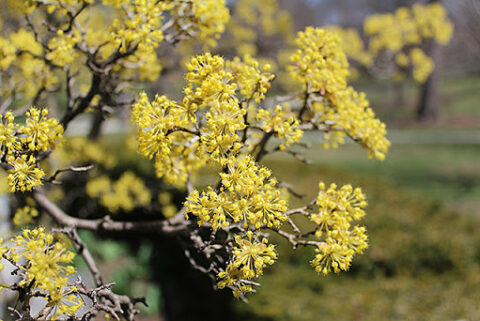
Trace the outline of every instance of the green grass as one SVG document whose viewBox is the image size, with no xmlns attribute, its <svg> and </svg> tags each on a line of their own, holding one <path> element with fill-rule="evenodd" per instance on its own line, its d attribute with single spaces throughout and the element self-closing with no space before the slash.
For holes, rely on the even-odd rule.
<svg viewBox="0 0 480 321">
<path fill-rule="evenodd" d="M 470 77 L 448 78 L 443 80 L 440 85 L 441 101 L 442 101 L 441 108 L 442 113 L 449 116 L 461 116 L 463 117 L 471 115 L 480 116 L 480 78 L 477 76 L 468 76 Z"/>
<path fill-rule="evenodd" d="M 443 127 L 470 127 L 479 128 L 480 124 L 480 77 L 476 75 L 452 77 L 444 75 L 440 81 L 438 90 L 439 96 L 438 100 L 439 104 L 439 119 Z M 359 90 L 366 92 L 373 108 L 382 120 L 395 125 L 406 122 L 411 121 L 415 118 L 415 109 L 417 105 L 419 94 L 419 85 L 411 81 L 407 81 L 404 85 L 404 106 L 395 106 L 394 87 L 391 82 L 371 79 L 360 79 L 354 86 Z"/>
<path fill-rule="evenodd" d="M 337 150 L 325 150 L 321 148 L 320 143 L 312 142 L 312 148 L 305 152 L 306 158 L 310 160 L 313 164 L 303 167 L 307 170 L 317 167 L 333 168 L 354 173 L 360 173 L 367 176 L 372 176 L 379 180 L 389 182 L 400 188 L 417 194 L 421 197 L 441 200 L 448 206 L 454 208 L 459 207 L 472 210 L 476 214 L 480 216 L 480 158 L 480 144 L 405 144 L 395 143 L 395 139 L 385 161 L 369 160 L 365 151 L 355 144 L 349 144 L 342 146 Z M 278 160 L 287 161 L 292 159 L 289 155 L 271 156 Z M 418 129 L 414 134 L 409 134 L 413 137 L 423 135 Z M 438 133 L 432 134 L 432 130 L 423 130 L 433 136 L 440 137 Z M 299 174 L 299 176 L 306 176 L 309 174 Z M 477 132 L 479 138 L 480 132 Z"/>
</svg>

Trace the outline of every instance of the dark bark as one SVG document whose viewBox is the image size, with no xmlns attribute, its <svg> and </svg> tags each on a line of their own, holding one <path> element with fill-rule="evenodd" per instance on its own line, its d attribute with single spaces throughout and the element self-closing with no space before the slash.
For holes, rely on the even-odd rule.
<svg viewBox="0 0 480 321">
<path fill-rule="evenodd" d="M 420 98 L 419 103 L 417 109 L 417 120 L 422 121 L 435 120 L 438 116 L 438 67 L 435 65 L 434 69 L 426 81 L 420 88 Z M 436 65 L 437 59 L 436 58 L 438 51 L 438 45 L 432 41 L 427 45 L 426 54 L 432 58 Z"/>
<path fill-rule="evenodd" d="M 92 123 L 91 126 L 89 134 L 89 140 L 95 140 L 100 136 L 102 124 L 105 118 L 101 109 L 97 109 L 95 112 L 94 118 Z"/>
<path fill-rule="evenodd" d="M 212 281 L 204 274 L 194 270 L 186 258 L 182 247 L 177 240 L 171 237 L 166 236 L 157 238 L 153 256 L 153 274 L 160 287 L 162 295 L 162 311 L 167 321 L 222 321 L 235 319 L 233 308 L 233 302 L 232 295 L 228 290 L 215 291 L 212 286 Z"/>
</svg>

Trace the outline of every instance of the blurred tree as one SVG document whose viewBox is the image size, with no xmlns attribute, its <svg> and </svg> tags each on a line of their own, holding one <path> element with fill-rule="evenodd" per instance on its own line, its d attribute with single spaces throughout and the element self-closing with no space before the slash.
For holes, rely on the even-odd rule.
<svg viewBox="0 0 480 321">
<path fill-rule="evenodd" d="M 435 61 L 437 44 L 446 44 L 450 40 L 454 26 L 448 19 L 446 11 L 442 5 L 434 1 L 425 5 L 416 4 L 411 7 L 399 7 L 392 13 L 374 14 L 367 17 L 364 23 L 364 33 L 368 43 L 368 53 L 364 52 L 362 45 L 353 46 L 350 44 L 344 48 L 351 59 L 361 63 L 369 69 L 374 75 L 378 74 L 392 79 L 396 85 L 394 87 L 397 99 L 396 104 L 401 106 L 403 102 L 403 82 L 410 73 L 414 80 L 422 85 L 417 115 L 420 120 L 436 118 L 437 108 L 435 100 L 436 94 L 436 82 Z M 347 38 L 348 33 L 344 30 L 337 28 L 336 32 L 348 42 L 352 42 L 351 37 Z M 392 8 L 396 8 L 396 3 L 391 3 Z M 356 34 L 355 39 L 361 39 Z"/>
<path fill-rule="evenodd" d="M 420 97 L 419 102 L 417 108 L 417 118 L 420 120 L 433 120 L 437 118 L 438 114 L 438 75 L 439 71 L 438 68 L 434 68 L 426 80 L 422 85 L 420 91 Z M 432 39 L 428 39 L 425 45 L 425 51 L 435 65 L 438 61 L 438 52 L 439 50 L 438 45 L 433 37 Z M 439 0 L 427 0 L 426 3 L 428 4 L 439 3 Z"/>
</svg>

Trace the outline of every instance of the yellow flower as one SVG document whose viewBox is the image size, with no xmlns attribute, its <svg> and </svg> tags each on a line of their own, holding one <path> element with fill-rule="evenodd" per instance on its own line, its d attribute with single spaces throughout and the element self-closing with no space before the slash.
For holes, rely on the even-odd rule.
<svg viewBox="0 0 480 321">
<path fill-rule="evenodd" d="M 251 99 L 258 103 L 265 99 L 265 95 L 271 86 L 270 82 L 274 79 L 274 75 L 269 72 L 271 68 L 268 64 L 264 65 L 260 70 L 258 61 L 253 58 L 249 55 L 245 55 L 242 62 L 237 56 L 232 61 L 228 61 L 226 65 L 231 71 L 235 82 L 237 83 L 240 93 L 244 96 L 247 101 Z"/>
<path fill-rule="evenodd" d="M 191 118 L 189 113 L 186 113 L 184 108 L 179 106 L 175 101 L 170 100 L 164 96 L 156 96 L 155 100 L 150 102 L 146 94 L 142 93 L 139 98 L 138 102 L 133 106 L 132 119 L 138 126 L 137 135 L 138 149 L 145 156 L 151 159 L 155 157 L 155 163 L 156 173 L 158 177 L 164 177 L 168 183 L 181 185 L 186 183 L 188 172 L 200 167 L 204 164 L 204 160 L 196 156 L 195 153 L 198 149 L 199 143 L 194 133 L 196 130 L 194 123 L 197 118 Z"/>
<path fill-rule="evenodd" d="M 18 227 L 21 226 L 26 226 L 31 224 L 34 223 L 34 218 L 38 216 L 39 215 L 38 210 L 29 206 L 25 206 L 25 207 L 17 209 L 14 216 L 13 221 L 14 225 Z"/>
<path fill-rule="evenodd" d="M 299 141 L 303 134 L 303 131 L 297 127 L 299 127 L 299 122 L 295 115 L 291 112 L 285 111 L 283 107 L 278 105 L 272 110 L 259 109 L 256 117 L 259 122 L 259 124 L 265 132 L 274 132 L 276 137 L 283 140 L 279 147 L 282 151 L 294 143 Z"/>
<path fill-rule="evenodd" d="M 329 188 L 325 190 L 325 186 L 323 182 L 319 183 L 320 190 L 316 202 L 319 211 L 310 215 L 310 220 L 316 224 L 315 237 L 323 241 L 316 250 L 316 254 L 312 264 L 317 272 L 321 272 L 325 274 L 332 272 L 338 273 L 341 270 L 348 270 L 353 257 L 355 253 L 362 253 L 364 249 L 368 246 L 367 241 L 366 228 L 356 225 L 352 226 L 353 222 L 362 219 L 365 215 L 364 209 L 367 205 L 365 196 L 360 188 L 353 189 L 351 185 L 344 185 L 338 190 L 336 184 L 331 184 Z"/>
<path fill-rule="evenodd" d="M 132 172 L 127 171 L 116 181 L 112 183 L 109 178 L 105 175 L 92 179 L 87 183 L 86 188 L 87 194 L 91 197 L 100 198 L 100 203 L 113 213 L 123 210 L 127 212 L 133 209 L 137 206 L 143 206 L 149 204 L 151 199 L 151 193 L 145 185 L 143 181 Z"/>
<path fill-rule="evenodd" d="M 291 64 L 289 68 L 292 76 L 303 84 L 305 90 L 312 92 L 322 92 L 333 93 L 346 87 L 346 79 L 348 75 L 348 64 L 347 59 L 344 53 L 340 48 L 340 37 L 334 33 L 319 28 L 307 27 L 304 32 L 299 32 L 296 42 L 299 48 L 290 58 Z"/>
<path fill-rule="evenodd" d="M 68 315 L 72 316 L 76 313 L 79 308 L 83 306 L 83 301 L 82 303 L 81 297 L 74 294 L 77 290 L 75 286 L 71 287 L 61 287 L 55 290 L 50 292 L 47 305 L 49 307 L 53 307 L 53 311 L 49 315 L 49 319 L 54 320 L 63 315 Z"/>
<path fill-rule="evenodd" d="M 341 269 L 342 270 L 347 271 L 351 263 L 351 258 L 353 255 L 353 251 L 349 250 L 346 246 L 343 246 L 337 243 L 330 238 L 327 238 L 327 243 L 316 249 L 317 254 L 312 262 L 312 264 L 317 272 L 320 272 L 326 275 L 331 272 L 339 273 Z"/>
<path fill-rule="evenodd" d="M 75 59 L 79 54 L 74 50 L 76 45 L 81 39 L 80 32 L 73 32 L 70 34 L 64 34 L 62 30 L 59 30 L 56 37 L 51 38 L 48 44 L 50 51 L 46 55 L 46 59 L 50 60 L 54 64 L 62 67 L 75 61 Z"/>
<path fill-rule="evenodd" d="M 229 226 L 231 222 L 243 222 L 244 226 L 251 226 L 257 229 L 264 227 L 279 227 L 288 218 L 282 213 L 287 210 L 286 201 L 281 197 L 281 192 L 276 186 L 276 180 L 270 177 L 271 173 L 267 169 L 257 166 L 250 156 L 239 158 L 230 158 L 227 163 L 228 173 L 221 173 L 223 188 L 218 193 L 210 187 L 204 192 L 193 191 L 187 198 L 186 207 L 186 214 L 192 214 L 199 219 L 198 224 L 202 225 L 209 221 L 213 229 Z"/>
<path fill-rule="evenodd" d="M 246 293 L 254 291 L 250 285 L 246 285 L 243 281 L 263 275 L 263 268 L 274 263 L 277 258 L 277 254 L 274 245 L 268 245 L 268 240 L 263 238 L 261 242 L 257 241 L 258 235 L 254 236 L 252 231 L 247 231 L 247 238 L 243 238 L 235 234 L 235 241 L 236 245 L 233 250 L 233 257 L 227 266 L 225 271 L 218 273 L 219 280 L 217 286 L 221 289 L 227 286 L 233 287 L 233 294 L 237 298 Z"/>
<path fill-rule="evenodd" d="M 43 185 L 42 179 L 45 175 L 44 171 L 37 167 L 36 161 L 33 156 L 28 157 L 25 154 L 9 162 L 14 168 L 8 171 L 8 183 L 10 187 L 11 192 L 19 191 L 23 192 L 27 191 L 31 191 L 34 187 L 39 185 Z"/>
<path fill-rule="evenodd" d="M 4 115 L 0 115 L 0 149 L 6 148 L 6 152 L 9 153 L 19 148 L 18 143 L 16 140 L 15 133 L 18 125 L 13 123 L 14 117 L 12 113 L 9 111 Z"/>
<path fill-rule="evenodd" d="M 25 279 L 19 283 L 24 284 L 28 282 L 33 282 L 33 286 L 51 293 L 55 293 L 57 289 L 65 286 L 68 280 L 67 276 L 75 272 L 74 266 L 67 264 L 72 262 L 75 254 L 65 249 L 61 243 L 55 243 L 53 235 L 46 233 L 42 227 L 34 230 L 23 230 L 22 235 L 16 236 L 16 244 L 19 248 L 16 252 L 20 252 L 21 257 L 25 258 L 28 261 L 23 269 L 25 273 Z"/>
<path fill-rule="evenodd" d="M 308 28 L 303 32 L 299 32 L 297 42 L 299 49 L 290 59 L 292 63 L 290 69 L 292 76 L 302 83 L 308 99 L 312 99 L 311 104 L 306 104 L 307 112 L 305 117 L 325 131 L 324 137 L 326 141 L 324 147 L 336 147 L 344 142 L 344 137 L 348 136 L 362 144 L 369 152 L 370 159 L 374 156 L 380 160 L 384 158 L 390 144 L 386 137 L 386 125 L 377 119 L 366 98 L 364 93 L 359 93 L 347 85 L 348 65 L 345 55 L 341 49 L 339 36 L 323 29 Z"/>
<path fill-rule="evenodd" d="M 48 149 L 53 149 L 63 141 L 63 128 L 55 118 L 47 118 L 48 110 L 46 109 L 39 110 L 33 107 L 26 112 L 26 125 L 19 128 L 19 132 L 26 136 L 20 139 L 23 144 L 27 144 L 28 148 L 32 151 L 45 151 Z"/>
</svg>

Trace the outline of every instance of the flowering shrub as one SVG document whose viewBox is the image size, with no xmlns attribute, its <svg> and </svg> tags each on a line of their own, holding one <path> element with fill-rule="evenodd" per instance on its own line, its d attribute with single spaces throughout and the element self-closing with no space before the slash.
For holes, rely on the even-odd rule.
<svg viewBox="0 0 480 321">
<path fill-rule="evenodd" d="M 394 13 L 374 14 L 367 17 L 363 24 L 363 34 L 366 39 L 367 47 L 365 47 L 358 32 L 354 29 L 346 29 L 335 26 L 328 27 L 328 29 L 338 34 L 342 39 L 342 47 L 350 59 L 358 65 L 372 69 L 377 61 L 384 73 L 390 75 L 394 81 L 403 81 L 410 72 L 417 83 L 424 83 L 432 72 L 434 68 L 434 62 L 426 50 L 426 44 L 434 42 L 444 46 L 449 43 L 453 33 L 453 24 L 448 18 L 447 12 L 440 2 L 435 2 L 427 5 L 416 4 L 411 7 L 400 7 Z M 393 64 L 393 68 L 386 68 L 385 60 Z"/>
<path fill-rule="evenodd" d="M 288 194 L 297 195 L 292 186 L 275 178 L 271 170 L 260 164 L 263 158 L 271 153 L 284 152 L 301 157 L 292 147 L 299 144 L 304 131 L 322 131 L 326 147 L 336 147 L 348 137 L 366 149 L 370 158 L 384 159 L 389 145 L 384 124 L 376 118 L 365 96 L 348 85 L 349 66 L 337 35 L 327 30 L 309 27 L 297 34 L 295 51 L 289 58 L 288 72 L 300 90 L 280 99 L 268 95 L 275 76 L 270 64 L 262 64 L 248 53 L 230 60 L 208 51 L 192 57 L 186 67 L 185 85 L 179 99 L 130 90 L 157 78 L 162 70 L 158 48 L 195 37 L 209 47 L 214 46 L 229 17 L 225 1 L 83 0 L 9 1 L 11 9 L 20 19 L 20 30 L 3 30 L 0 53 L 2 107 L 6 109 L 0 123 L 1 162 L 8 175 L 10 191 L 20 204 L 14 219 L 16 225 L 31 225 L 39 216 L 48 217 L 42 223 L 56 224 L 55 237 L 42 227 L 23 231 L 21 235 L 1 243 L 0 252 L 6 265 L 11 265 L 19 278 L 1 291 L 17 291 L 22 304 L 11 309 L 18 318 L 90 320 L 100 313 L 132 321 L 144 299 L 114 294 L 110 283 L 105 283 L 90 252 L 76 232 L 81 229 L 114 233 L 138 231 L 185 237 L 184 247 L 191 266 L 212 277 L 214 288 L 229 288 L 238 299 L 253 291 L 264 269 L 275 263 L 278 254 L 268 238 L 272 232 L 288 240 L 293 247 L 308 246 L 313 248 L 311 266 L 322 274 L 348 270 L 354 255 L 367 247 L 366 229 L 358 223 L 365 214 L 366 198 L 359 187 L 320 184 L 318 197 L 299 208 L 288 208 Z M 129 108 L 134 138 L 125 144 L 153 162 L 157 184 L 148 184 L 133 172 L 123 172 L 116 178 L 108 175 L 116 160 L 98 145 L 101 124 L 108 117 L 120 116 Z M 77 197 L 78 190 L 58 187 L 68 177 L 83 178 L 82 193 L 108 214 L 78 217 L 65 212 L 61 202 Z M 94 114 L 88 139 L 67 135 L 71 123 L 83 114 Z M 94 287 L 88 287 L 78 275 L 74 281 L 73 252 L 68 247 L 73 247 L 93 275 Z M 206 187 L 195 183 L 194 176 L 207 165 L 218 172 L 217 183 Z M 168 194 L 174 187 L 188 194 L 180 211 L 174 207 Z M 29 300 L 34 297 L 44 298 L 45 305 L 40 312 L 31 313 Z M 141 209 L 155 215 L 149 220 L 139 220 L 127 215 L 135 209 Z M 50 111 L 30 106 L 24 113 L 15 107 L 35 105 L 51 102 Z M 303 228 L 296 223 L 298 217 L 305 217 L 311 224 Z M 37 81 L 30 83 L 33 74 Z"/>
</svg>

